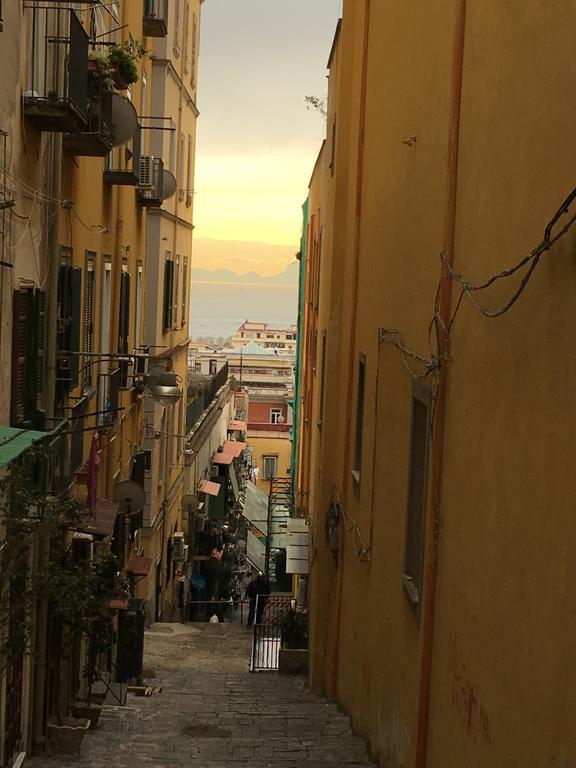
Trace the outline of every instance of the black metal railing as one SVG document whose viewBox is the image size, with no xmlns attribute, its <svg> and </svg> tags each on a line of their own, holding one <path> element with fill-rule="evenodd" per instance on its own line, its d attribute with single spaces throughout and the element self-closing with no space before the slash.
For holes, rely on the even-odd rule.
<svg viewBox="0 0 576 768">
<path fill-rule="evenodd" d="M 186 431 L 190 432 L 214 399 L 217 393 L 228 380 L 228 365 L 226 364 L 205 384 L 203 384 L 201 389 L 192 392 L 192 395 L 188 402 L 186 418 Z"/>
<path fill-rule="evenodd" d="M 107 157 L 105 166 L 104 175 L 105 180 L 111 184 L 135 186 L 140 182 L 141 137 L 141 129 L 139 128 L 137 132 L 129 142 L 123 145 L 113 148 Z"/>
<path fill-rule="evenodd" d="M 294 599 L 291 595 L 274 595 L 268 598 L 264 597 L 264 608 L 257 606 L 262 597 L 258 596 L 255 610 L 256 620 L 253 626 L 252 652 L 251 657 L 250 672 L 278 670 L 279 662 L 279 657 L 282 641 L 282 631 L 281 627 L 282 619 L 291 607 Z"/>
<path fill-rule="evenodd" d="M 24 94 L 24 110 L 28 117 L 44 131 L 73 131 L 84 127 L 87 119 L 88 83 L 87 71 L 89 38 L 75 12 L 70 9 L 50 7 L 34 6 L 28 9 L 31 15 L 31 25 L 30 80 Z"/>
</svg>

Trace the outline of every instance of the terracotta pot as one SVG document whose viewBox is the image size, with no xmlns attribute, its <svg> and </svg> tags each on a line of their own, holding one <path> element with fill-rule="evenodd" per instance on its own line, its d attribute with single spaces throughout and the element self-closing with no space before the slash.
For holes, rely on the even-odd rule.
<svg viewBox="0 0 576 768">
<path fill-rule="evenodd" d="M 60 725 L 55 717 L 49 719 L 47 724 L 48 740 L 51 754 L 58 755 L 70 755 L 79 756 L 83 740 L 90 726 L 90 719 L 62 718 Z"/>
</svg>

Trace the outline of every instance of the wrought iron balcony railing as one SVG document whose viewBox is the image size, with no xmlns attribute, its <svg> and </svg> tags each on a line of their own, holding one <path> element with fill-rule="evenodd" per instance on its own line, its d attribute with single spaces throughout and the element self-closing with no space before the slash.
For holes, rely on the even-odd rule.
<svg viewBox="0 0 576 768">
<path fill-rule="evenodd" d="M 34 6 L 27 9 L 30 16 L 30 45 L 31 49 L 28 86 L 23 95 L 23 110 L 29 120 L 43 131 L 60 132 L 71 132 L 80 130 L 86 125 L 88 118 L 88 86 L 87 71 L 89 38 L 74 10 L 49 6 Z"/>
</svg>

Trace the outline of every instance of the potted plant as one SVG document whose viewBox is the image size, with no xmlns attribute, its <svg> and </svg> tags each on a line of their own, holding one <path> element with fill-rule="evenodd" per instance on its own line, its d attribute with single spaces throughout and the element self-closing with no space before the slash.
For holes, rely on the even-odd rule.
<svg viewBox="0 0 576 768">
<path fill-rule="evenodd" d="M 118 90 L 123 90 L 127 89 L 129 85 L 138 81 L 138 72 L 137 63 L 145 55 L 146 51 L 142 40 L 136 40 L 131 38 L 119 46 L 112 46 L 109 51 L 107 56 L 113 75 L 115 85 Z"/>
<path fill-rule="evenodd" d="M 281 634 L 281 648 L 279 654 L 279 672 L 285 674 L 298 674 L 305 673 L 308 668 L 308 651 L 307 647 L 308 631 L 307 615 L 293 606 L 285 613 L 280 622 Z"/>
</svg>

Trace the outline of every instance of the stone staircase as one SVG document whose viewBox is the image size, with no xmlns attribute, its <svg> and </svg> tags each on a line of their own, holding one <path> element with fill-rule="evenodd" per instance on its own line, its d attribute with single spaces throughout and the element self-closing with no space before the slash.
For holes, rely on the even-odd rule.
<svg viewBox="0 0 576 768">
<path fill-rule="evenodd" d="M 166 658 L 167 668 L 155 668 L 163 692 L 145 699 L 129 696 L 126 707 L 105 706 L 98 729 L 86 736 L 80 758 L 55 759 L 37 758 L 27 761 L 31 768 L 113 768 L 181 768 L 188 766 L 203 768 L 323 768 L 366 768 L 372 766 L 363 741 L 352 733 L 349 720 L 336 705 L 309 693 L 303 679 L 281 676 L 274 672 L 252 673 L 226 670 L 226 659 L 222 658 L 222 671 L 213 671 L 216 665 L 210 664 L 210 671 L 196 668 L 191 669 Z M 224 625 L 220 630 L 205 626 L 207 642 L 211 633 L 227 631 Z M 190 653 L 194 649 L 183 640 L 180 653 Z M 225 643 L 218 651 L 225 654 Z"/>
</svg>

